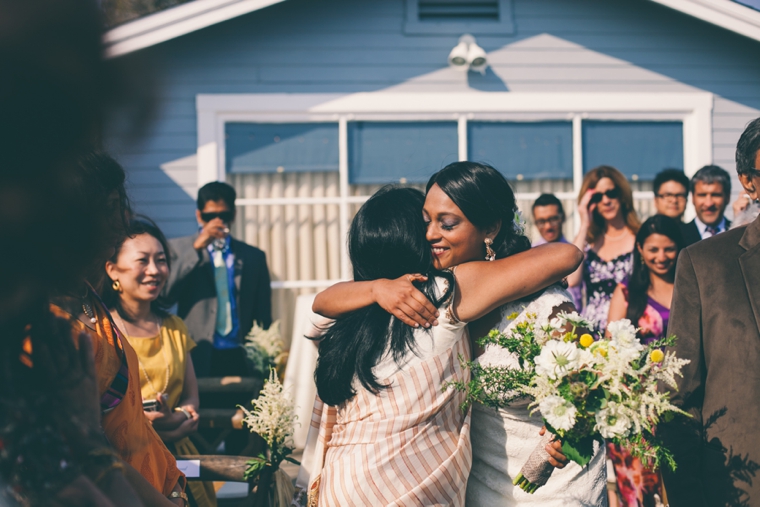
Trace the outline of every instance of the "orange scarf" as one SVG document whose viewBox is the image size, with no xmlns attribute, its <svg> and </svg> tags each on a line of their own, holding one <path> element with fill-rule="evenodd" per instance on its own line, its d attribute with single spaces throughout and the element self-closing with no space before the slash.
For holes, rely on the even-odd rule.
<svg viewBox="0 0 760 507">
<path fill-rule="evenodd" d="M 106 437 L 120 457 L 134 468 L 152 485 L 167 497 L 179 480 L 184 487 L 185 477 L 178 469 L 174 458 L 154 430 L 150 422 L 145 418 L 142 408 L 138 362 L 137 355 L 127 341 L 123 340 L 121 344 L 129 366 L 129 379 L 127 392 L 121 402 L 112 410 L 103 416 L 102 425 Z M 97 319 L 91 328 L 55 305 L 51 305 L 51 310 L 54 315 L 67 319 L 71 322 L 73 339 L 78 346 L 78 337 L 81 332 L 88 332 L 92 341 L 99 392 L 101 396 L 109 388 L 121 365 L 121 356 L 109 316 L 97 301 L 91 298 L 90 302 Z"/>
</svg>

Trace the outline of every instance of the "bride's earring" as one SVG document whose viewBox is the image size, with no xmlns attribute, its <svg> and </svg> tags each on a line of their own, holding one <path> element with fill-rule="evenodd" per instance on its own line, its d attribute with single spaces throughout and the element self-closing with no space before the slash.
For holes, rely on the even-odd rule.
<svg viewBox="0 0 760 507">
<path fill-rule="evenodd" d="M 484 242 L 486 246 L 486 253 L 485 260 L 490 261 L 494 261 L 496 257 L 495 251 L 491 248 L 492 243 L 493 245 L 493 240 L 490 238 L 485 238 Z"/>
</svg>

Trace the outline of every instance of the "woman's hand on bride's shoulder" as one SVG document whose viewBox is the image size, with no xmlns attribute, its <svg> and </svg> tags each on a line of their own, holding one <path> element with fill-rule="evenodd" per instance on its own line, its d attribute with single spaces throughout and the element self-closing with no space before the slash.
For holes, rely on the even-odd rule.
<svg viewBox="0 0 760 507">
<path fill-rule="evenodd" d="M 569 461 L 567 457 L 561 452 L 562 444 L 560 440 L 556 439 L 545 446 L 545 449 L 550 456 L 549 463 L 556 468 L 561 469 L 565 467 Z M 539 433 L 542 437 L 547 430 L 543 426 Z"/>
<path fill-rule="evenodd" d="M 414 286 L 412 282 L 426 281 L 427 277 L 420 274 L 408 274 L 392 280 L 388 279 L 375 280 L 372 285 L 373 299 L 383 309 L 411 327 L 423 327 L 428 328 L 438 324 L 437 318 L 439 314 L 437 309 L 420 290 Z"/>
</svg>

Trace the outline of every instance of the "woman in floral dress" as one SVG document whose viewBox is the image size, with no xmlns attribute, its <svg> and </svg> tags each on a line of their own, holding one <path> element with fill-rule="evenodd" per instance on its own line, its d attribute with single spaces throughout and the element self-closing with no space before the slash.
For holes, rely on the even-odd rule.
<svg viewBox="0 0 760 507">
<path fill-rule="evenodd" d="M 585 259 L 581 267 L 568 278 L 569 286 L 576 296 L 585 290 L 585 294 L 575 299 L 583 302 L 582 315 L 592 322 L 595 334 L 601 335 L 606 326 L 611 297 L 617 285 L 629 276 L 632 270 L 633 254 L 635 235 L 639 228 L 639 222 L 633 207 L 632 192 L 624 176 L 615 168 L 608 166 L 600 166 L 586 173 L 580 193 L 578 211 L 581 223 L 579 231 L 573 243 L 585 253 Z"/>
<path fill-rule="evenodd" d="M 630 278 L 620 283 L 616 288 L 610 304 L 609 321 L 627 318 L 638 328 L 637 334 L 643 345 L 666 336 L 673 290 L 676 260 L 680 251 L 684 246 L 678 223 L 663 215 L 655 215 L 644 222 L 636 237 L 636 248 L 633 254 L 634 269 Z M 608 444 L 608 455 L 614 466 L 618 498 L 622 507 L 655 507 L 661 503 L 666 504 L 660 471 L 647 470 L 638 458 L 633 457 L 627 450 L 613 444 Z"/>
</svg>

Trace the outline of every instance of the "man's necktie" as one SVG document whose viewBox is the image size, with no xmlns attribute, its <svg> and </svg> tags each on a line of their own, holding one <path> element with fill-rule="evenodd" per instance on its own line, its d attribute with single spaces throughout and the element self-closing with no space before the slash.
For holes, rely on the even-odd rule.
<svg viewBox="0 0 760 507">
<path fill-rule="evenodd" d="M 216 291 L 217 295 L 217 312 L 215 329 L 217 334 L 224 337 L 228 335 L 232 329 L 232 325 L 231 306 L 229 292 L 227 267 L 224 260 L 223 252 L 215 249 L 213 252 L 213 259 Z"/>
<path fill-rule="evenodd" d="M 706 226 L 705 231 L 707 237 L 711 237 L 717 235 L 719 232 L 718 228 L 714 226 Z"/>
</svg>

